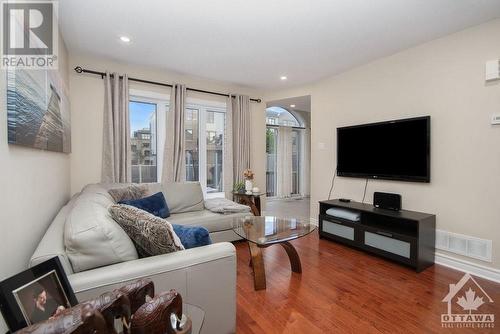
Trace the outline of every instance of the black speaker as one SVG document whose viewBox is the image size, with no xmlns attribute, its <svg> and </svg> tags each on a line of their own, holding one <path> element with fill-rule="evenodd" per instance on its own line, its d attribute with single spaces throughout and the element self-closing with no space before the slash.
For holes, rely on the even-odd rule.
<svg viewBox="0 0 500 334">
<path fill-rule="evenodd" d="M 373 203 L 375 207 L 383 209 L 387 209 L 397 211 L 401 210 L 401 195 L 399 194 L 387 193 L 378 192 L 374 192 Z"/>
</svg>

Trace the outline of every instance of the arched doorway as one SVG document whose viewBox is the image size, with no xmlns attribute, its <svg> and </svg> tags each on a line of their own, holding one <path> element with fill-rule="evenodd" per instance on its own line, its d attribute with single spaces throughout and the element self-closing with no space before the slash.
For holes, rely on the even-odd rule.
<svg viewBox="0 0 500 334">
<path fill-rule="evenodd" d="M 266 152 L 267 158 L 266 165 L 266 181 L 267 197 L 273 197 L 284 198 L 296 196 L 303 196 L 305 192 L 303 185 L 302 178 L 306 177 L 303 173 L 302 165 L 304 158 L 303 146 L 305 125 L 302 119 L 291 111 L 279 106 L 271 106 L 266 109 Z"/>
</svg>

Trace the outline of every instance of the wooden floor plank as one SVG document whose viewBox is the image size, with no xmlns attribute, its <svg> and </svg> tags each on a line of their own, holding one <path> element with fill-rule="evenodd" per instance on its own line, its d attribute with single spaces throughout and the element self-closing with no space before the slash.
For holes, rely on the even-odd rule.
<svg viewBox="0 0 500 334">
<path fill-rule="evenodd" d="M 267 290 L 254 291 L 252 268 L 248 265 L 250 258 L 248 247 L 245 242 L 236 242 L 238 262 L 237 275 L 237 333 L 251 334 L 264 333 L 446 333 L 458 331 L 462 333 L 500 333 L 500 284 L 479 278 L 475 279 L 496 303 L 487 303 L 481 307 L 481 313 L 494 313 L 498 323 L 497 328 L 483 329 L 459 328 L 454 331 L 442 327 L 440 317 L 447 309 L 442 300 L 448 292 L 449 284 L 457 283 L 464 274 L 442 266 L 436 265 L 418 274 L 412 269 L 340 244 L 318 238 L 317 232 L 308 236 L 291 242 L 299 253 L 302 264 L 303 274 L 291 273 L 290 262 L 284 249 L 278 245 L 272 246 L 263 250 L 267 282 Z"/>
</svg>

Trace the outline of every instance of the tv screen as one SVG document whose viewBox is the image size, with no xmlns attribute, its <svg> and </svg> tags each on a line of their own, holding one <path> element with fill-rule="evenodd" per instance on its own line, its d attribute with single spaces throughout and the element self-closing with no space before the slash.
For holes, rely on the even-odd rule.
<svg viewBox="0 0 500 334">
<path fill-rule="evenodd" d="M 430 116 L 415 118 L 337 128 L 337 176 L 343 176 L 382 179 L 424 182 L 430 182 Z"/>
</svg>

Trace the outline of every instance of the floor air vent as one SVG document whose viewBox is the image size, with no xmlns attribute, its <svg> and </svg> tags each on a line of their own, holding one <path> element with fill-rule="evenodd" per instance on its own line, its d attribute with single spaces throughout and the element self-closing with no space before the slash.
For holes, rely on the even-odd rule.
<svg viewBox="0 0 500 334">
<path fill-rule="evenodd" d="M 492 261 L 492 241 L 473 237 L 441 230 L 436 230 L 436 248 L 442 250 L 451 252 L 472 258 L 490 262 Z"/>
</svg>

